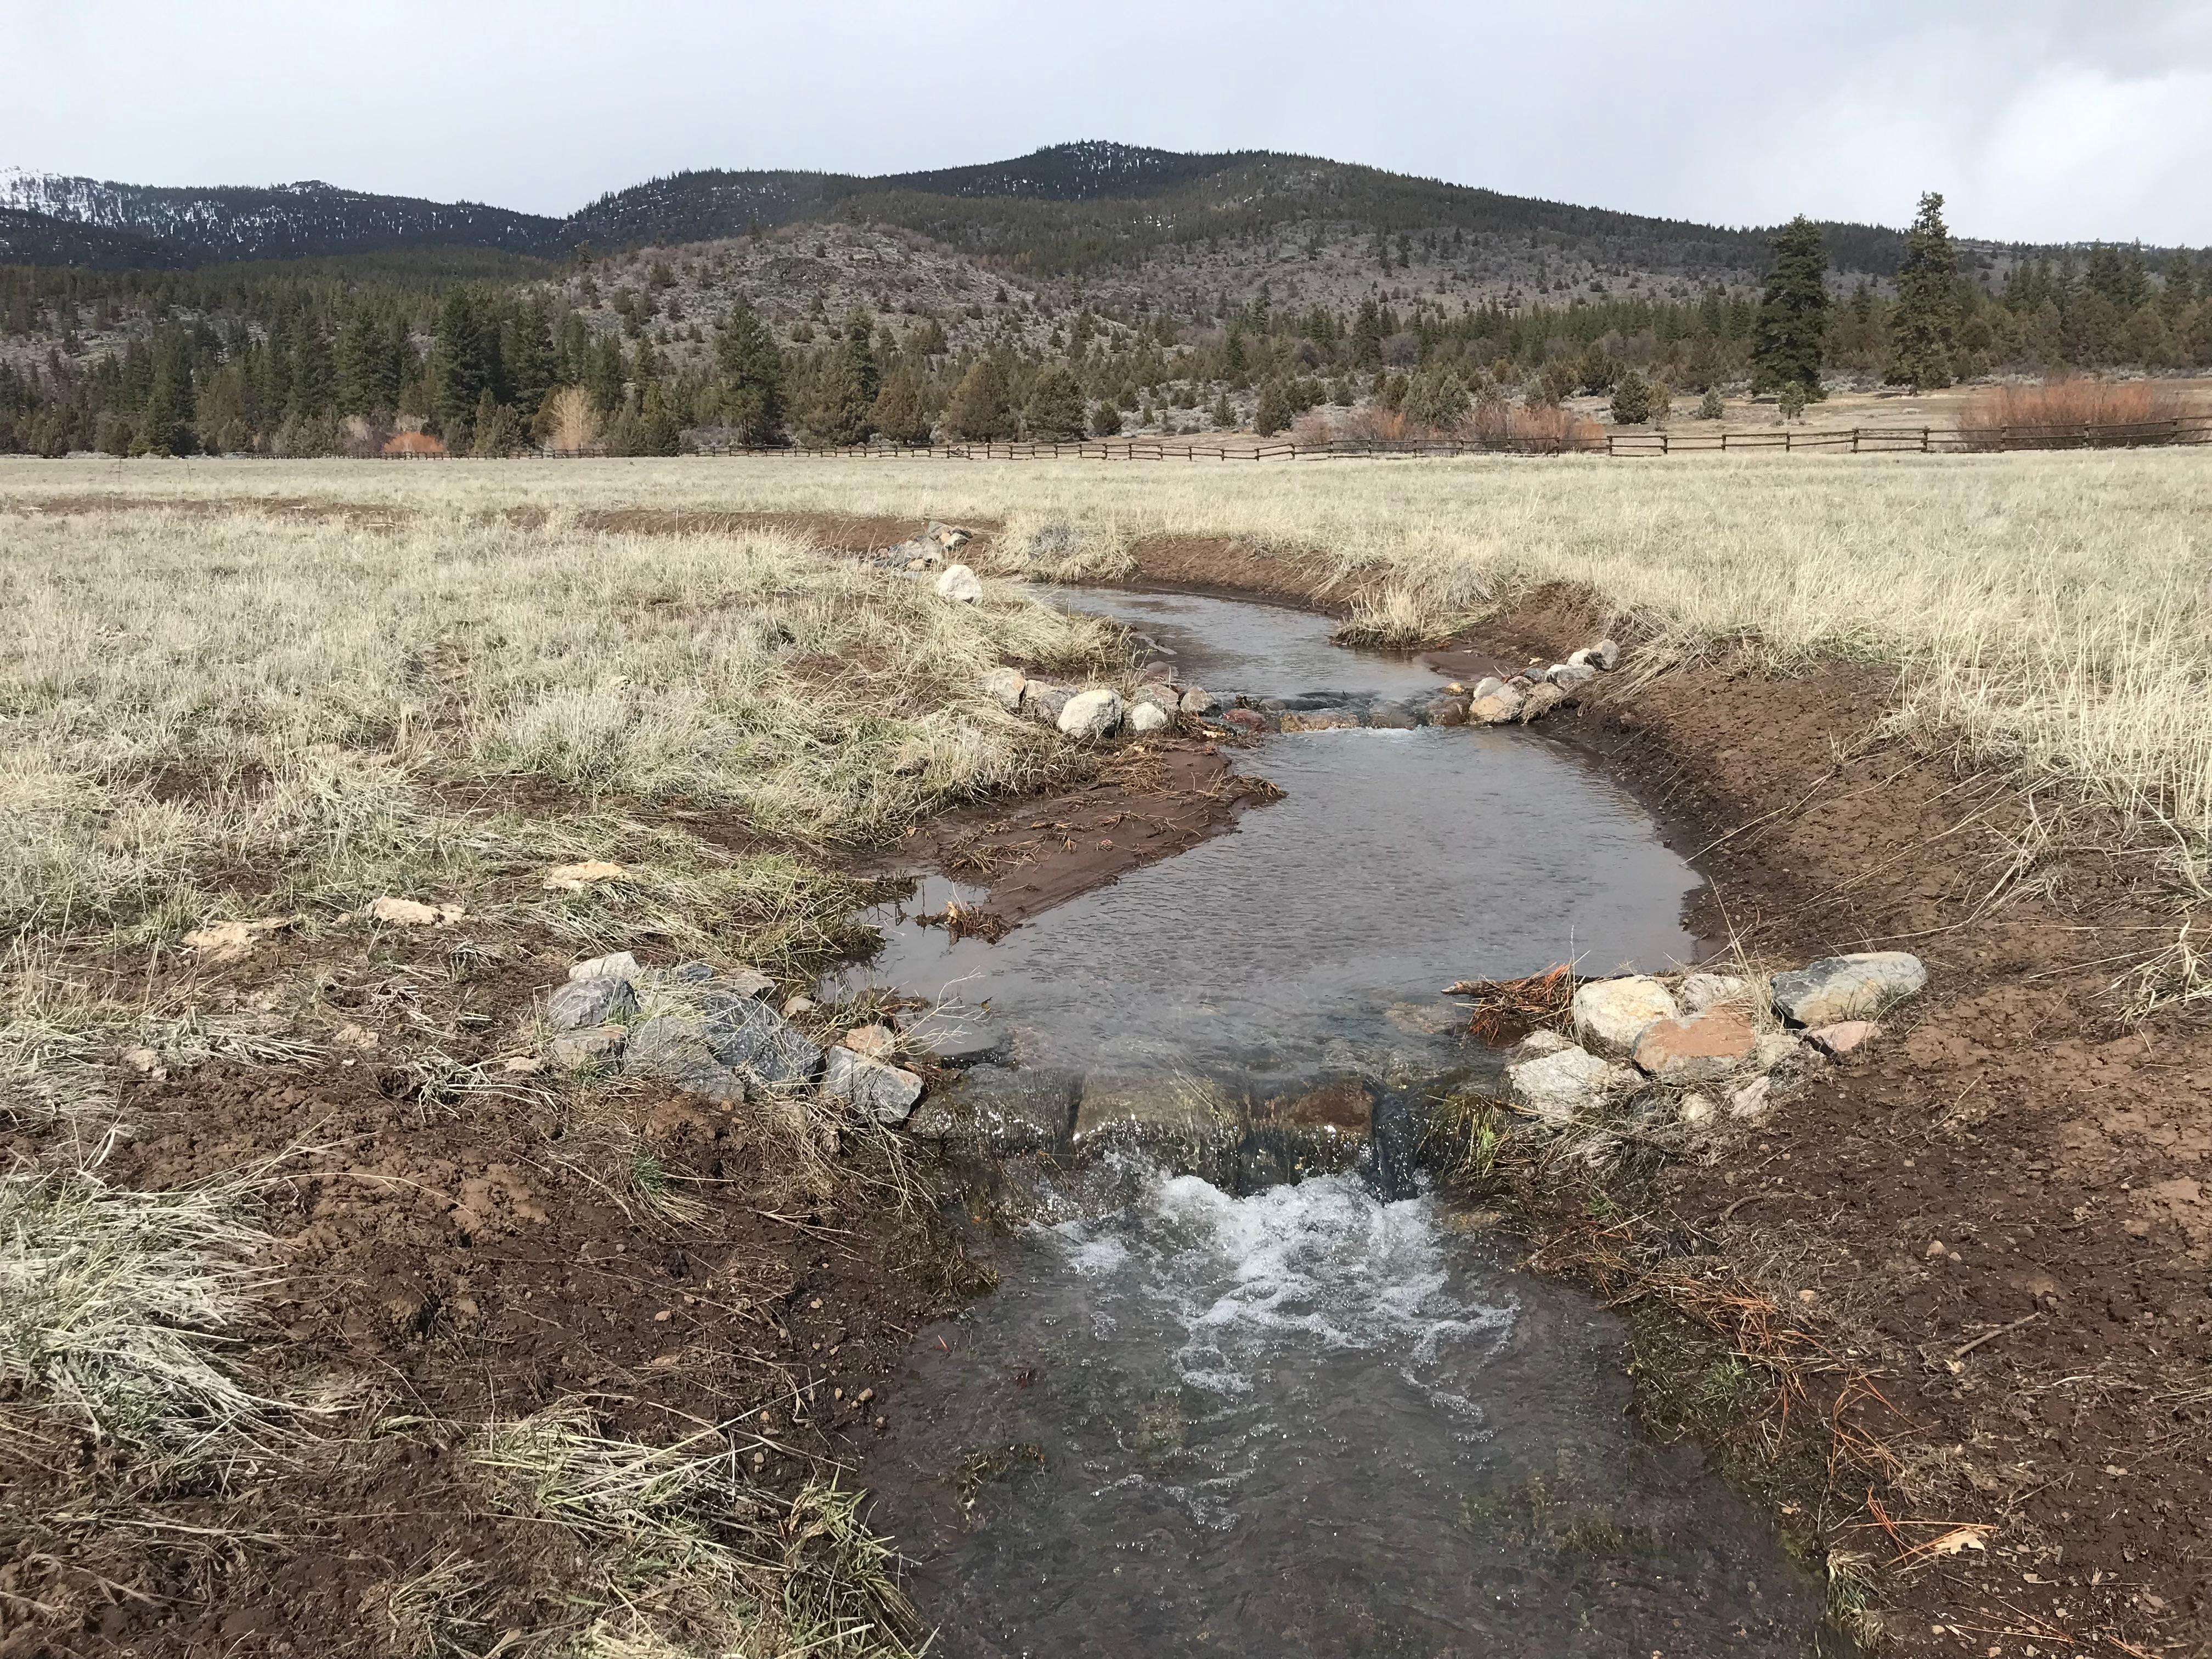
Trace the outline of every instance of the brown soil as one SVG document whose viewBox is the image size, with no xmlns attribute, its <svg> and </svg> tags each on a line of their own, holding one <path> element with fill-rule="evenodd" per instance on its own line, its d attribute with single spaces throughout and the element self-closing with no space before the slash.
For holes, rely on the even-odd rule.
<svg viewBox="0 0 2212 1659">
<path fill-rule="evenodd" d="M 1893 1411 L 1863 1400 L 1840 1419 L 1905 1462 L 1882 1480 L 1883 1455 L 1850 1460 L 1820 1502 L 1881 1565 L 1958 1522 L 1990 1525 L 1984 1546 L 1875 1576 L 1901 1652 L 2101 1650 L 2195 1652 L 2212 1620 L 2212 1298 L 2211 1038 L 2198 1022 L 2167 1018 L 2124 1028 L 2113 983 L 2172 936 L 2170 901 L 2137 862 L 2086 849 L 2044 861 L 2028 882 L 2003 879 L 2027 809 L 2007 783 L 1872 735 L 1893 700 L 1888 673 L 1847 666 L 1782 681 L 1711 663 L 1637 686 L 1624 676 L 1551 728 L 1635 782 L 1712 883 L 1692 925 L 1776 964 L 1856 949 L 1908 948 L 1929 963 L 1929 990 L 1887 1021 L 1881 1041 L 1842 1061 L 1717 1161 L 1659 1164 L 1619 1196 L 1634 1218 L 1595 1231 L 1557 1208 L 1536 1255 L 1633 1297 L 1662 1282 L 1686 1243 L 1788 1298 L 1775 1318 L 1841 1365 L 1811 1391 L 1820 1414 L 1853 1374 L 1870 1380 Z M 1505 655 L 1553 654 L 1590 638 L 1600 617 L 1564 594 L 1543 594 L 1485 629 L 1483 643 Z"/>
<path fill-rule="evenodd" d="M 983 932 L 1014 926 L 1052 907 L 1231 829 L 1243 806 L 1279 796 L 1264 780 L 1234 774 L 1229 755 L 1212 742 L 1172 738 L 1109 752 L 1092 781 L 1055 794 L 988 804 L 943 815 L 916 830 L 898 848 L 902 865 L 938 870 L 989 887 L 983 915 L 968 919 L 967 931 Z"/>
<path fill-rule="evenodd" d="M 357 1034 L 322 1061 L 282 1068 L 216 1061 L 125 1085 L 122 1116 L 135 1129 L 100 1170 L 111 1184 L 161 1189 L 273 1164 L 256 1220 L 277 1238 L 279 1280 L 242 1336 L 254 1370 L 283 1398 L 314 1399 L 334 1382 L 346 1402 L 333 1416 L 280 1425 L 253 1469 L 163 1480 L 49 1417 L 35 1420 L 44 1443 L 0 1480 L 0 1655 L 387 1652 L 398 1638 L 394 1593 L 443 1560 L 474 1563 L 467 1616 L 485 1631 L 554 1629 L 572 1620 L 576 1540 L 563 1529 L 515 1516 L 465 1453 L 477 1425 L 581 1399 L 609 1434 L 659 1444 L 716 1424 L 754 1492 L 769 1501 L 853 1468 L 890 1408 L 887 1389 L 909 1334 L 975 1288 L 957 1244 L 942 1235 L 927 1181 L 888 1162 L 885 1143 L 757 1105 L 716 1106 L 655 1087 L 612 1086 L 577 1102 L 537 1077 L 504 1073 L 499 1060 L 520 1050 L 514 1019 L 534 988 L 559 979 L 564 954 L 495 947 L 413 963 L 366 946 L 319 961 L 324 1000 Z M 221 971 L 204 987 L 212 1002 L 243 998 L 291 963 L 269 951 Z"/>
</svg>

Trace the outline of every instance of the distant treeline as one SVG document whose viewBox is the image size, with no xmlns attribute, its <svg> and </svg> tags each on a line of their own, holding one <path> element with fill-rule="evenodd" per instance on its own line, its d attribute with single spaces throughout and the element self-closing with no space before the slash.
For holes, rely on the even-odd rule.
<svg viewBox="0 0 2212 1659">
<path fill-rule="evenodd" d="M 1612 389 L 1628 374 L 1690 392 L 1765 378 L 1972 378 L 1995 372 L 2212 368 L 2212 264 L 2114 249 L 2018 264 L 1996 290 L 1957 272 L 1948 247 L 1892 295 L 1863 282 L 1840 298 L 1821 294 L 1820 227 L 1808 227 L 1801 290 L 1705 286 L 1702 291 L 1449 310 L 1435 301 L 1278 310 L 1266 295 L 1186 315 L 1067 308 L 1045 345 L 953 353 L 936 318 L 854 313 L 802 346 L 779 348 L 743 296 L 732 295 L 707 331 L 684 331 L 709 349 L 672 351 L 632 307 L 621 328 L 596 325 L 568 307 L 541 263 L 504 255 L 392 256 L 176 272 L 0 269 L 0 452 L 373 453 L 398 429 L 427 430 L 455 453 L 501 453 L 527 446 L 673 453 L 697 428 L 757 441 L 971 439 L 1109 433 L 1200 410 L 1218 427 L 1255 413 L 1266 431 L 1316 405 L 1378 403 L 1431 420 L 1486 398 L 1537 404 Z M 1771 367 L 1785 315 L 1808 321 L 1802 373 Z M 125 349 L 87 351 L 82 336 L 126 331 Z M 1941 313 L 1935 345 L 1922 316 Z"/>
</svg>

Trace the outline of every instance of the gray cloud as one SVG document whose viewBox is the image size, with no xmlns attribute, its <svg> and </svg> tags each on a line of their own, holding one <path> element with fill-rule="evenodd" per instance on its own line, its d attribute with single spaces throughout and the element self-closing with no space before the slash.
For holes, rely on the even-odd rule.
<svg viewBox="0 0 2212 1659">
<path fill-rule="evenodd" d="M 1107 137 L 1178 149 L 1279 148 L 1556 199 L 1722 223 L 1770 223 L 1796 212 L 1901 224 L 1923 188 L 1943 190 L 1957 230 L 1999 238 L 2212 243 L 2212 8 L 2199 0 L 2026 0 L 2008 5 L 1856 0 L 1850 8 L 1726 4 L 1527 6 L 1123 3 L 1083 9 L 999 3 L 812 5 L 406 3 L 346 9 L 283 4 L 0 3 L 11 63 L 0 112 L 0 163 L 156 184 L 260 183 L 307 177 L 368 189 L 564 213 L 600 192 L 691 167 L 789 167 L 872 173 L 996 159 L 1071 137 Z"/>
</svg>

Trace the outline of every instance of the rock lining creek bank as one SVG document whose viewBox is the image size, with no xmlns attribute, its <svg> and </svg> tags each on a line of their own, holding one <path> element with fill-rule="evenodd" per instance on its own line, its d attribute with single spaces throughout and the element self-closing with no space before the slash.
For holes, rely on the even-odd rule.
<svg viewBox="0 0 2212 1659">
<path fill-rule="evenodd" d="M 876 913 L 882 951 L 781 1006 L 767 977 L 699 964 L 648 969 L 625 953 L 580 963 L 544 1000 L 550 1063 L 624 1071 L 725 1103 L 758 1091 L 811 1089 L 938 1152 L 958 1181 L 1000 1287 L 915 1340 L 890 1430 L 864 1468 L 878 1523 L 915 1558 L 913 1595 L 952 1652 L 1585 1653 L 1849 1650 L 1802 1555 L 1685 1441 L 1659 1446 L 1632 1424 L 1628 1326 L 1574 1290 L 1526 1274 L 1488 1217 L 1449 1195 L 1437 1172 L 1509 1139 L 1563 1146 L 1592 1164 L 1655 1136 L 1685 1145 L 1765 1123 L 1830 1059 L 1882 1041 L 1881 1018 L 1924 983 L 1920 962 L 1901 952 L 1850 953 L 1771 978 L 1695 969 L 1713 952 L 1682 924 L 1699 879 L 1632 796 L 1572 751 L 1521 730 L 1621 665 L 1610 639 L 1553 663 L 1460 680 L 1422 660 L 1345 651 L 1313 615 L 1219 598 L 1076 588 L 1054 597 L 1128 626 L 1141 659 L 1133 689 L 1056 687 L 1001 669 L 991 694 L 1077 743 L 1194 744 L 1271 785 L 1238 819 L 1016 923 L 994 904 L 995 884 L 918 872 L 913 895 Z M 875 993 L 888 1012 L 868 1025 L 809 1035 L 808 1015 Z M 972 599 L 954 565 L 939 592 Z"/>
</svg>

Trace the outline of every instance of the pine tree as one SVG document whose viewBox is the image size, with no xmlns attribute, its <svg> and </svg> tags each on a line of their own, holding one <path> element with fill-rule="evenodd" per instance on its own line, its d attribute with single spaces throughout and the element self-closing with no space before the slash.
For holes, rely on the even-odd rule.
<svg viewBox="0 0 2212 1659">
<path fill-rule="evenodd" d="M 1650 417 L 1650 389 L 1640 374 L 1632 369 L 1620 378 L 1614 389 L 1611 401 L 1610 411 L 1614 423 L 1623 425 L 1642 424 Z"/>
<path fill-rule="evenodd" d="M 848 317 L 841 355 L 847 372 L 863 399 L 871 405 L 880 390 L 882 377 L 880 364 L 871 343 L 874 327 L 867 312 L 857 307 Z"/>
<path fill-rule="evenodd" d="M 1829 301 L 1826 283 L 1826 259 L 1819 228 L 1801 214 L 1775 236 L 1772 243 L 1773 258 L 1754 325 L 1752 354 L 1754 390 L 1769 391 L 1788 383 L 1802 386 L 1809 399 L 1821 398 L 1822 348 L 1827 325 Z"/>
<path fill-rule="evenodd" d="M 1953 381 L 1952 355 L 1958 316 L 1956 258 L 1942 214 L 1943 197 L 1929 191 L 1922 196 L 1918 213 L 1907 235 L 1907 252 L 1897 278 L 1898 299 L 1892 319 L 1893 358 L 1886 379 L 1909 386 L 1916 392 L 1947 386 Z"/>
<path fill-rule="evenodd" d="M 1106 440 L 1119 435 L 1122 429 L 1122 421 L 1120 410 L 1110 398 L 1101 398 L 1093 405 L 1091 414 L 1090 431 L 1093 436 Z"/>
<path fill-rule="evenodd" d="M 911 368 L 902 368 L 887 377 L 872 410 L 872 422 L 877 431 L 894 443 L 904 445 L 927 445 L 932 437 L 932 421 L 924 399 L 921 379 Z"/>
<path fill-rule="evenodd" d="M 766 326 L 747 301 L 740 295 L 732 305 L 718 337 L 716 356 L 722 379 L 722 416 L 745 445 L 765 446 L 782 441 L 785 419 L 782 360 Z"/>
<path fill-rule="evenodd" d="M 843 446 L 864 443 L 874 428 L 872 417 L 874 398 L 866 391 L 851 350 L 842 349 L 830 358 L 813 397 L 805 408 L 802 422 L 808 442 L 819 445 Z"/>
<path fill-rule="evenodd" d="M 612 414 L 623 404 L 626 372 L 619 339 L 612 332 L 600 336 L 586 350 L 583 383 L 595 406 L 604 414 Z"/>
<path fill-rule="evenodd" d="M 1014 431 L 1012 402 L 1006 366 L 995 353 L 979 358 L 957 385 L 945 414 L 945 425 L 949 436 L 963 442 L 987 442 L 1011 438 Z"/>
<path fill-rule="evenodd" d="M 1699 420 L 1717 421 L 1724 418 L 1725 410 L 1721 392 L 1717 386 L 1707 387 L 1701 399 L 1697 412 Z"/>
<path fill-rule="evenodd" d="M 544 398 L 556 383 L 556 353 L 550 319 L 542 303 L 532 301 L 514 321 L 512 352 L 505 354 L 511 397 L 520 422 L 525 428 L 533 422 Z"/>
<path fill-rule="evenodd" d="M 1072 371 L 1056 363 L 1046 368 L 1036 379 L 1024 409 L 1024 419 L 1030 438 L 1054 441 L 1079 440 L 1084 434 L 1085 411 L 1083 389 Z"/>
<path fill-rule="evenodd" d="M 1215 430 L 1225 431 L 1234 427 L 1236 420 L 1235 413 L 1225 389 L 1218 396 L 1212 411 L 1212 422 Z"/>
<path fill-rule="evenodd" d="M 1270 380 L 1261 387 L 1255 416 L 1254 430 L 1261 437 L 1271 436 L 1281 431 L 1289 424 L 1291 417 L 1290 402 L 1284 385 L 1278 380 Z"/>
<path fill-rule="evenodd" d="M 463 283 L 449 291 L 441 312 L 434 351 L 434 380 L 438 415 L 450 447 L 458 450 L 468 442 L 479 400 L 492 382 L 489 362 L 492 353 L 475 291 Z"/>
<path fill-rule="evenodd" d="M 190 454 L 198 447 L 194 422 L 196 409 L 190 341 L 181 331 L 171 331 L 156 343 L 153 356 L 152 374 L 141 426 L 141 436 L 148 453 L 173 455 Z"/>
</svg>

